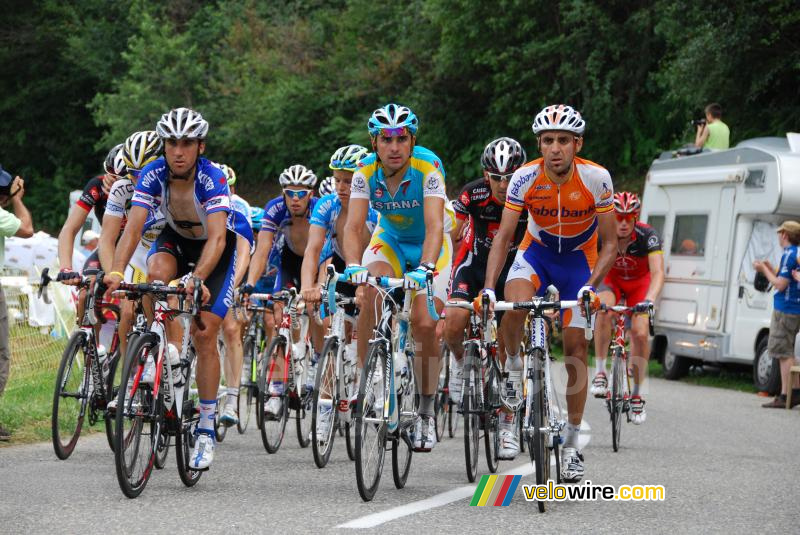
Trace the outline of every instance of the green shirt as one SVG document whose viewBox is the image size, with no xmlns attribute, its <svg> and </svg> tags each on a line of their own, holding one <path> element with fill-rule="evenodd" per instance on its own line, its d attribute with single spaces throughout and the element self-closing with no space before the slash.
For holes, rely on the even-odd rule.
<svg viewBox="0 0 800 535">
<path fill-rule="evenodd" d="M 15 235 L 21 225 L 21 220 L 13 214 L 2 208 L 0 208 L 0 267 L 4 266 L 4 261 L 5 237 Z"/>
<path fill-rule="evenodd" d="M 729 142 L 730 132 L 728 126 L 720 120 L 708 124 L 707 127 L 709 135 L 702 148 L 713 149 L 728 149 L 730 145 Z"/>
</svg>

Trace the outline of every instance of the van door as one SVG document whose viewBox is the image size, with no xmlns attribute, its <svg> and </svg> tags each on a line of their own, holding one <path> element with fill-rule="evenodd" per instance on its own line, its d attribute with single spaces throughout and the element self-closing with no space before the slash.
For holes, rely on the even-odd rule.
<svg viewBox="0 0 800 535">
<path fill-rule="evenodd" d="M 674 202 L 675 209 L 671 237 L 670 253 L 666 260 L 666 282 L 659 312 L 659 321 L 702 331 L 715 331 L 721 328 L 727 276 L 730 262 L 730 246 L 733 233 L 734 215 L 735 187 L 710 184 L 682 189 L 687 198 Z"/>
</svg>

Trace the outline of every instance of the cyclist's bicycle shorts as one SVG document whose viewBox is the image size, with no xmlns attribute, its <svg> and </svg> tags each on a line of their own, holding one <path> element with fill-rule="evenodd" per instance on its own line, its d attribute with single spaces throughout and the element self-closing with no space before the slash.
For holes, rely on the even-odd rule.
<svg viewBox="0 0 800 535">
<path fill-rule="evenodd" d="M 216 266 L 204 283 L 209 290 L 211 295 L 209 302 L 202 309 L 213 313 L 223 319 L 233 303 L 234 283 L 234 268 L 236 260 L 236 250 L 237 234 L 227 229 L 225 248 Z M 168 225 L 161 233 L 150 249 L 150 256 L 156 253 L 166 253 L 171 255 L 176 259 L 178 268 L 175 279 L 190 272 L 189 262 L 196 264 L 199 260 L 206 240 L 195 240 L 184 238 L 177 233 Z"/>
<path fill-rule="evenodd" d="M 371 263 L 380 262 L 389 264 L 393 271 L 393 277 L 398 278 L 402 277 L 406 271 L 415 269 L 420 263 L 422 252 L 422 243 L 401 242 L 394 236 L 386 231 L 379 225 L 375 230 L 362 258 L 362 264 L 368 268 Z M 434 297 L 445 303 L 446 302 L 452 267 L 452 246 L 449 234 L 443 234 L 442 250 L 436 263 L 436 274 L 434 278 Z M 424 291 L 417 294 L 425 295 Z"/>
<path fill-rule="evenodd" d="M 611 274 L 607 275 L 598 289 L 600 291 L 609 291 L 614 293 L 616 304 L 620 304 L 624 298 L 626 306 L 633 306 L 645 300 L 651 279 L 649 271 L 647 275 L 634 279 L 626 280 L 619 277 L 615 277 Z"/>
<path fill-rule="evenodd" d="M 579 291 L 588 282 L 597 257 L 588 257 L 586 253 L 580 249 L 559 254 L 552 249 L 532 241 L 526 249 L 517 251 L 506 282 L 519 279 L 529 280 L 533 285 L 536 296 L 542 296 L 546 294 L 548 286 L 552 284 L 558 289 L 561 299 L 568 300 L 575 300 Z M 584 328 L 586 322 L 581 315 L 578 306 L 562 311 L 562 326 Z"/>
<path fill-rule="evenodd" d="M 273 292 L 276 293 L 285 288 L 295 288 L 300 289 L 301 279 L 301 272 L 303 257 L 295 253 L 284 243 L 279 259 L 279 264 L 273 287 Z"/>
<path fill-rule="evenodd" d="M 150 250 L 140 243 L 135 250 L 134 254 L 124 272 L 125 282 L 135 284 L 147 282 L 147 260 Z"/>
</svg>

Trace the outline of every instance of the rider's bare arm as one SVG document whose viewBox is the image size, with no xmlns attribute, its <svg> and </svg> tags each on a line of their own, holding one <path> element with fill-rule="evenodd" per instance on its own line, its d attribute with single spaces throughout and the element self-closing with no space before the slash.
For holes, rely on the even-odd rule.
<svg viewBox="0 0 800 535">
<path fill-rule="evenodd" d="M 597 287 L 605 277 L 613 265 L 616 258 L 618 238 L 617 239 L 615 216 L 613 210 L 605 213 L 597 214 L 598 226 L 598 232 L 602 245 L 598 255 L 598 260 L 586 285 Z"/>
<path fill-rule="evenodd" d="M 222 211 L 212 213 L 207 216 L 207 223 L 208 237 L 202 251 L 199 259 L 193 273 L 194 275 L 202 280 L 206 280 L 210 275 L 219 261 L 225 249 L 227 228 L 226 224 L 228 216 L 228 212 Z"/>
<path fill-rule="evenodd" d="M 344 229 L 345 236 L 360 236 L 366 223 L 369 207 L 369 199 L 351 198 L 349 202 L 348 214 Z M 363 249 L 359 240 L 342 240 L 343 253 L 347 264 L 361 264 Z M 439 215 L 439 223 L 441 226 L 441 209 Z M 438 249 L 437 254 L 436 258 L 438 258 Z"/>
<path fill-rule="evenodd" d="M 310 225 L 307 246 L 305 251 L 301 269 L 301 288 L 304 290 L 311 289 L 315 283 L 319 258 L 325 242 L 326 234 L 326 228 L 316 225 Z"/>
<path fill-rule="evenodd" d="M 256 249 L 251 259 L 247 283 L 254 286 L 264 273 L 269 253 L 272 247 L 274 236 L 274 232 L 263 230 L 258 233 L 257 240 Z"/>
<path fill-rule="evenodd" d="M 494 289 L 501 271 L 507 259 L 509 247 L 514 235 L 521 215 L 520 211 L 515 210 L 508 208 L 504 208 L 500 225 L 497 233 L 493 240 L 487 263 L 486 276 L 484 287 Z"/>
<path fill-rule="evenodd" d="M 664 271 L 664 265 L 663 254 L 659 253 L 653 253 L 648 256 L 648 265 L 651 278 L 649 287 L 646 295 L 646 299 L 655 302 L 659 296 L 663 287 L 665 274 Z"/>
<path fill-rule="evenodd" d="M 61 269 L 72 269 L 72 257 L 75 237 L 85 222 L 88 216 L 88 211 L 76 204 L 72 208 L 58 236 L 58 253 L 59 265 Z"/>
<path fill-rule="evenodd" d="M 148 209 L 134 204 L 130 209 L 126 226 L 122 236 L 117 245 L 114 255 L 111 272 L 123 273 L 141 239 L 143 230 L 148 214 Z"/>
<path fill-rule="evenodd" d="M 435 264 L 439 258 L 442 246 L 443 236 L 443 225 L 444 199 L 432 196 L 425 196 L 423 203 L 425 225 L 426 229 L 426 234 L 422 249 L 421 262 Z"/>
<path fill-rule="evenodd" d="M 98 254 L 102 269 L 107 272 L 111 271 L 116 247 L 116 241 L 119 236 L 122 222 L 122 218 L 105 215 L 101 229 L 101 232 L 98 244 Z"/>
<path fill-rule="evenodd" d="M 248 240 L 242 236 L 237 235 L 237 249 L 236 264 L 234 270 L 234 286 L 238 287 L 242 281 L 247 271 L 250 261 L 250 244 Z"/>
</svg>

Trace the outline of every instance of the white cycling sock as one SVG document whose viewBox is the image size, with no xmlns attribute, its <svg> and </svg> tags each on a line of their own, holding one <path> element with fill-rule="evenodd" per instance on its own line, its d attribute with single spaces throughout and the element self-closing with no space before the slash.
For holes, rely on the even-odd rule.
<svg viewBox="0 0 800 535">
<path fill-rule="evenodd" d="M 512 355 L 507 352 L 506 353 L 505 371 L 521 371 L 523 368 L 523 362 L 519 354 Z"/>
<path fill-rule="evenodd" d="M 238 388 L 234 387 L 227 387 L 226 390 L 227 397 L 226 398 L 226 405 L 234 405 L 237 403 L 238 393 Z"/>
<path fill-rule="evenodd" d="M 567 422 L 566 429 L 564 447 L 578 448 L 578 438 L 580 430 L 580 424 L 576 425 Z"/>
<path fill-rule="evenodd" d="M 601 372 L 605 373 L 606 363 L 607 358 L 603 358 L 597 357 L 595 359 L 596 374 Z"/>
<path fill-rule="evenodd" d="M 434 416 L 434 395 L 421 395 L 420 397 L 419 414 L 423 416 Z"/>
<path fill-rule="evenodd" d="M 213 433 L 215 428 L 214 424 L 215 416 L 215 410 L 217 401 L 216 399 L 206 400 L 201 399 L 199 405 L 200 417 L 198 425 L 199 430 L 209 431 Z"/>
</svg>

